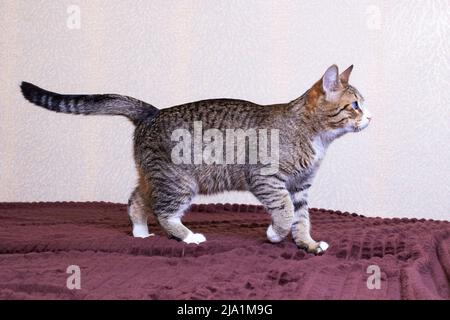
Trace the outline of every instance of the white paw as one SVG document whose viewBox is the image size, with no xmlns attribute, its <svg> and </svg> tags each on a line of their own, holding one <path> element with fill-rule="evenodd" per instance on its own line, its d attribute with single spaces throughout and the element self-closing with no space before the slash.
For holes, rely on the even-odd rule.
<svg viewBox="0 0 450 320">
<path fill-rule="evenodd" d="M 299 247 L 305 249 L 307 252 L 319 255 L 323 254 L 329 247 L 328 243 L 321 241 L 317 242 L 313 241 L 309 243 L 302 243 L 298 244 Z"/>
<path fill-rule="evenodd" d="M 134 225 L 133 226 L 133 236 L 137 238 L 146 238 L 152 236 L 154 236 L 154 233 L 150 234 L 148 230 L 148 226 L 146 225 L 140 225 L 136 224 Z"/>
<path fill-rule="evenodd" d="M 193 244 L 191 243 L 198 244 L 199 244 L 206 241 L 206 239 L 202 234 L 198 233 L 192 233 L 192 232 L 182 241 L 188 244 Z"/>
<path fill-rule="evenodd" d="M 308 251 L 312 253 L 317 254 L 319 255 L 323 253 L 328 249 L 329 245 L 324 241 L 319 241 L 319 242 L 315 248 L 316 249 L 308 250 Z"/>
<path fill-rule="evenodd" d="M 321 250 L 323 252 L 327 251 L 327 250 L 330 245 L 324 241 L 320 241 L 319 244 L 318 248 L 317 246 L 317 251 Z"/>
<path fill-rule="evenodd" d="M 270 225 L 267 230 L 266 234 L 269 241 L 271 241 L 273 243 L 277 243 L 282 241 L 284 239 L 278 235 L 273 229 L 272 225 Z"/>
</svg>

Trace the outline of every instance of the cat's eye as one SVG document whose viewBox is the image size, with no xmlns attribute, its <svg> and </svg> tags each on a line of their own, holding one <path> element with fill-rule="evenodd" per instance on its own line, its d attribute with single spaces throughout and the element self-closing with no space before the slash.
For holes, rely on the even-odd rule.
<svg viewBox="0 0 450 320">
<path fill-rule="evenodd" d="M 352 103 L 352 108 L 356 110 L 360 109 L 359 108 L 359 105 L 357 101 L 356 101 Z"/>
</svg>

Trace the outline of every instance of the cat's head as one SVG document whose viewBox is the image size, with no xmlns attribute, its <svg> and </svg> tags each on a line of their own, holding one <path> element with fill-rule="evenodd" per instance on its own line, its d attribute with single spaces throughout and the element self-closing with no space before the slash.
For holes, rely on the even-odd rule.
<svg viewBox="0 0 450 320">
<path fill-rule="evenodd" d="M 340 74 L 336 65 L 333 65 L 328 68 L 323 76 L 308 92 L 308 106 L 310 114 L 316 121 L 320 122 L 320 129 L 331 136 L 339 136 L 347 132 L 357 132 L 366 128 L 369 124 L 372 117 L 368 109 L 364 107 L 364 99 L 357 89 L 349 84 L 349 78 L 353 68 L 353 65 L 348 68 Z"/>
</svg>

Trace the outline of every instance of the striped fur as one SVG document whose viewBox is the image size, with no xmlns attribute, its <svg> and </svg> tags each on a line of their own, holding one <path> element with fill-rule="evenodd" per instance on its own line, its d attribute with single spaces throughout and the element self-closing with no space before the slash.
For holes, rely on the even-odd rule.
<svg viewBox="0 0 450 320">
<path fill-rule="evenodd" d="M 52 111 L 64 113 L 91 115 L 121 115 L 130 119 L 133 123 L 137 124 L 143 120 L 154 117 L 158 113 L 158 109 L 142 101 L 129 97 L 115 94 L 75 95 L 62 95 L 45 90 L 27 82 L 22 82 L 21 89 L 23 96 L 29 101 L 36 105 Z"/>
<path fill-rule="evenodd" d="M 339 75 L 337 67 L 333 65 L 325 72 L 324 76 L 299 98 L 288 103 L 264 106 L 243 100 L 223 99 L 207 100 L 184 104 L 159 111 L 152 106 L 136 99 L 117 95 L 62 95 L 46 91 L 28 83 L 22 83 L 22 92 L 28 100 L 47 109 L 59 112 L 79 114 L 105 114 L 126 116 L 136 124 L 134 139 L 134 155 L 139 176 L 139 182 L 129 200 L 129 213 L 133 226 L 133 234 L 138 237 L 150 236 L 147 226 L 147 215 L 154 214 L 168 235 L 189 243 L 199 243 L 205 240 L 204 235 L 194 233 L 182 224 L 181 218 L 197 194 L 212 194 L 225 191 L 238 190 L 250 191 L 259 199 L 271 215 L 272 223 L 267 230 L 267 238 L 273 242 L 281 242 L 290 232 L 298 246 L 317 254 L 326 250 L 328 244 L 311 239 L 307 194 L 329 144 L 335 139 L 346 133 L 359 131 L 366 127 L 371 118 L 363 105 L 364 100 L 357 90 L 348 84 L 352 66 Z M 223 132 L 229 129 L 279 129 L 279 171 L 271 175 L 262 175 L 263 164 L 175 164 L 171 161 L 171 151 L 176 143 L 171 140 L 171 133 L 177 129 L 186 129 L 192 132 L 194 121 L 202 121 L 204 131 L 213 128 Z M 355 109 L 356 101 L 361 107 Z"/>
</svg>

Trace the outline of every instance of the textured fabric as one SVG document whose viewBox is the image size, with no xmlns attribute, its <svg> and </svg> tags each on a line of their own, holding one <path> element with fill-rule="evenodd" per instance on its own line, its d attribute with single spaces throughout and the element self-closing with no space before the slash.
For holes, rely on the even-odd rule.
<svg viewBox="0 0 450 320">
<path fill-rule="evenodd" d="M 0 207 L 0 299 L 242 299 L 450 299 L 450 223 L 445 221 L 369 218 L 360 215 L 320 209 L 310 209 L 314 239 L 327 241 L 331 247 L 322 257 L 299 251 L 289 238 L 279 244 L 269 244 L 264 234 L 270 219 L 261 207 L 241 205 L 194 205 L 184 219 L 189 228 L 205 235 L 208 241 L 200 245 L 189 245 L 166 238 L 154 220 L 150 221 L 150 230 L 157 236 L 145 239 L 132 239 L 125 205 L 105 203 L 2 203 Z M 66 286 L 69 265 L 78 265 L 81 271 L 81 290 L 69 290 Z M 379 266 L 381 273 L 381 289 L 368 289 L 367 280 L 372 274 L 366 272 L 369 265 Z"/>
</svg>

